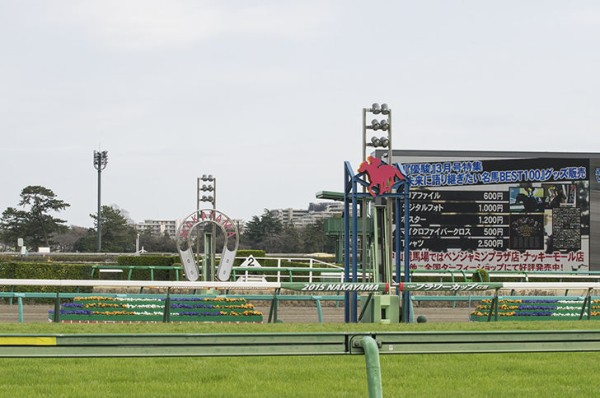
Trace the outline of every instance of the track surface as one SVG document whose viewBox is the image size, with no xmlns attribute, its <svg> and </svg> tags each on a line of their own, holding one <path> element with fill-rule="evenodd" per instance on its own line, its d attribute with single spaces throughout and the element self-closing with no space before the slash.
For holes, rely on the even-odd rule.
<svg viewBox="0 0 600 398">
<path fill-rule="evenodd" d="M 424 315 L 428 322 L 468 322 L 469 312 L 472 310 L 468 308 L 449 308 L 415 307 L 415 318 L 420 315 Z M 278 319 L 286 323 L 318 323 L 318 314 L 316 306 L 302 306 L 280 305 L 278 312 Z M 48 310 L 53 309 L 52 305 L 24 305 L 23 314 L 23 320 L 25 323 L 36 322 L 48 322 Z M 332 307 L 324 306 L 322 309 L 323 321 L 326 323 L 344 323 L 344 311 L 342 306 L 338 307 Z M 18 322 L 18 307 L 16 303 L 12 305 L 4 304 L 0 304 L 0 323 L 13 322 Z M 261 311 L 264 315 L 264 321 L 267 323 L 270 306 L 265 306 L 255 305 L 256 310 Z"/>
</svg>

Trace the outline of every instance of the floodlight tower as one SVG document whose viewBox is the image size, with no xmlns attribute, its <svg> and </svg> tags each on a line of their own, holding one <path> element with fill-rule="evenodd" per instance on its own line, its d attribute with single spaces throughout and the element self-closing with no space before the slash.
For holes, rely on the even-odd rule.
<svg viewBox="0 0 600 398">
<path fill-rule="evenodd" d="M 93 159 L 95 168 L 98 172 L 98 198 L 97 221 L 97 252 L 101 252 L 101 228 L 102 224 L 101 211 L 101 175 L 102 171 L 106 168 L 107 164 L 107 151 L 94 151 L 94 155 Z"/>
<path fill-rule="evenodd" d="M 370 108 L 363 108 L 362 113 L 362 157 L 361 162 L 367 160 L 367 147 L 380 148 L 388 148 L 386 163 L 391 164 L 392 154 L 392 115 L 391 110 L 386 103 L 381 104 L 373 103 Z M 363 281 L 367 272 L 366 268 L 368 261 L 368 249 L 367 226 L 368 200 L 363 198 L 361 207 L 362 211 L 361 261 L 363 269 Z M 392 201 L 386 201 L 387 219 L 385 223 L 386 233 L 388 237 L 392 237 L 393 224 L 391 215 L 392 213 Z M 388 277 L 391 274 L 392 257 L 391 250 L 385 250 L 383 254 L 385 266 L 390 269 Z M 387 134 L 379 137 L 375 134 L 367 141 L 367 130 L 387 132 Z M 368 113 L 376 117 L 385 116 L 381 119 L 373 118 L 369 125 L 367 120 Z M 372 265 L 374 268 L 377 257 L 374 252 Z M 363 186 L 363 193 L 367 189 Z M 388 275 L 388 272 L 383 273 Z"/>
<path fill-rule="evenodd" d="M 215 281 L 216 234 L 216 227 L 213 223 L 210 235 L 206 233 L 204 235 L 205 253 L 206 255 L 203 268 L 203 281 Z M 211 204 L 213 210 L 216 210 L 216 178 L 211 175 L 204 175 L 200 178 L 197 178 L 197 210 L 200 211 L 200 202 L 207 202 Z M 199 239 L 197 245 L 197 251 L 199 254 Z M 210 246 L 208 251 L 206 246 Z"/>
<path fill-rule="evenodd" d="M 388 148 L 387 163 L 391 165 L 392 145 L 392 113 L 390 108 L 385 103 L 381 105 L 375 103 L 369 108 L 363 108 L 363 146 L 362 161 L 367 159 L 366 148 L 369 146 L 376 148 Z M 387 132 L 387 136 L 378 137 L 375 135 L 367 142 L 367 130 L 379 131 L 378 130 Z M 367 124 L 367 113 L 386 116 L 386 118 L 381 120 L 373 119 L 370 124 Z"/>
</svg>

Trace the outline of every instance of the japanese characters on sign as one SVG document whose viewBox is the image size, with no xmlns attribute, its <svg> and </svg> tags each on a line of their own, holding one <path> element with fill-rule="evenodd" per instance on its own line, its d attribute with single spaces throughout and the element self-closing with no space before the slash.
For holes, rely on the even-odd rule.
<svg viewBox="0 0 600 398">
<path fill-rule="evenodd" d="M 562 271 L 581 270 L 589 268 L 590 185 L 590 160 L 582 158 L 542 158 L 528 159 L 511 159 L 444 161 L 403 164 L 414 190 L 410 193 L 410 269 L 447 270 L 463 271 L 483 268 L 493 271 Z"/>
<path fill-rule="evenodd" d="M 481 291 L 485 291 L 502 287 L 502 283 L 445 283 L 441 282 L 437 283 L 436 282 L 428 283 L 418 283 L 404 282 L 399 285 L 400 291 L 451 291 L 458 292 Z"/>
</svg>

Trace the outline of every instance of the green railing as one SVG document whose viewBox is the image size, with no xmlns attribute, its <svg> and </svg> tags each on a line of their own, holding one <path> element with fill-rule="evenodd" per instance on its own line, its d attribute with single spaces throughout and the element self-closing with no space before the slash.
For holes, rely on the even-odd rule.
<svg viewBox="0 0 600 398">
<path fill-rule="evenodd" d="M 221 357 L 244 356 L 296 356 L 319 355 L 365 355 L 369 398 L 383 398 L 382 380 L 379 354 L 424 354 L 509 353 L 550 352 L 600 352 L 600 331 L 588 330 L 574 331 L 487 331 L 465 332 L 392 332 L 370 333 L 266 333 L 206 334 L 71 334 L 0 334 L 0 358 L 74 358 L 87 357 L 92 358 L 107 357 L 111 358 L 134 357 Z"/>
<path fill-rule="evenodd" d="M 78 297 L 102 296 L 107 297 L 132 298 L 150 298 L 154 299 L 158 298 L 165 299 L 166 303 L 167 294 L 137 294 L 115 293 L 68 293 L 54 292 L 50 293 L 30 292 L 0 292 L 0 298 L 8 298 L 11 306 L 15 298 L 17 301 L 17 310 L 18 322 L 22 324 L 25 320 L 24 308 L 24 300 L 52 300 L 54 305 L 54 313 L 52 319 L 53 322 L 60 322 L 60 307 L 62 302 Z M 279 322 L 279 303 L 287 301 L 296 301 L 313 302 L 316 307 L 318 323 L 324 323 L 322 305 L 323 302 L 333 302 L 337 305 L 345 300 L 343 295 L 286 295 L 276 291 L 272 294 L 244 294 L 242 297 L 249 301 L 265 301 L 270 303 L 268 322 L 273 323 Z M 201 298 L 230 297 L 231 298 L 240 297 L 240 295 L 231 295 L 201 294 L 193 296 Z M 163 322 L 170 322 L 170 307 L 165 304 Z M 189 297 L 189 295 L 170 295 L 169 291 L 170 297 Z"/>
<path fill-rule="evenodd" d="M 595 280 L 600 281 L 600 271 L 582 271 L 560 272 L 534 271 L 488 271 L 491 279 L 516 279 L 523 282 L 529 282 L 530 278 L 547 279 L 558 279 L 559 282 L 583 279 Z M 451 282 L 466 282 L 470 280 L 475 270 L 417 270 L 410 272 L 411 278 L 420 277 L 439 278 L 440 281 L 450 278 Z"/>
<path fill-rule="evenodd" d="M 132 280 L 133 272 L 136 270 L 150 270 L 150 280 L 155 281 L 155 270 L 166 270 L 175 272 L 175 278 L 178 282 L 182 273 L 183 267 L 178 265 L 166 266 L 155 266 L 151 265 L 145 266 L 135 265 L 93 265 L 91 268 L 90 279 L 94 279 L 97 273 L 99 277 L 100 273 L 121 273 L 127 271 L 127 280 Z"/>
<path fill-rule="evenodd" d="M 304 355 L 332 355 L 365 354 L 359 340 L 366 336 L 373 337 L 383 354 L 500 353 L 533 352 L 600 351 L 600 330 L 548 330 L 544 331 L 477 331 L 375 332 L 279 333 L 191 334 L 74 334 L 41 335 L 0 334 L 0 357 L 135 357 L 150 356 L 157 357 L 202 356 L 206 357 L 227 356 Z"/>
<path fill-rule="evenodd" d="M 260 278 L 277 282 L 329 282 L 334 281 L 343 282 L 344 274 L 344 270 L 340 268 L 306 267 L 233 267 L 231 279 L 242 281 L 254 281 Z"/>
<path fill-rule="evenodd" d="M 298 282 L 343 281 L 344 276 L 344 272 L 343 268 L 332 264 L 310 258 L 276 258 L 267 257 L 263 258 L 255 258 L 257 264 L 260 262 L 272 264 L 274 261 L 276 266 L 263 266 L 233 267 L 231 280 L 236 280 L 239 278 L 246 280 L 255 280 L 258 278 L 267 278 L 270 280 L 278 282 Z M 97 264 L 91 266 L 90 279 L 94 279 L 103 274 L 111 274 L 116 273 L 120 274 L 127 273 L 126 278 L 118 278 L 120 279 L 132 280 L 135 270 L 146 270 L 150 272 L 150 280 L 155 281 L 155 271 L 160 270 L 175 271 L 175 281 L 183 280 L 183 267 L 179 265 L 165 266 L 143 265 L 115 265 Z M 300 266 L 289 266 L 288 264 L 293 263 L 303 264 Z M 242 261 L 246 258 L 238 258 L 237 261 Z"/>
</svg>

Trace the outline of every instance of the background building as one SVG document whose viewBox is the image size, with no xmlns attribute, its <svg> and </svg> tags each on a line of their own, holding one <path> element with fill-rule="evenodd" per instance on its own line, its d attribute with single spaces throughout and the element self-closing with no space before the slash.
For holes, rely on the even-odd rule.
<svg viewBox="0 0 600 398">
<path fill-rule="evenodd" d="M 317 220 L 322 220 L 341 215 L 343 211 L 343 203 L 335 202 L 330 203 L 311 203 L 308 209 L 294 209 L 290 208 L 284 209 L 278 209 L 270 210 L 270 213 L 284 225 L 291 225 L 302 228 L 315 223 Z"/>
<path fill-rule="evenodd" d="M 150 231 L 151 235 L 156 236 L 162 236 L 166 233 L 171 237 L 176 237 L 176 232 L 180 222 L 177 220 L 146 220 L 137 224 L 136 225 L 136 229 L 140 232 Z"/>
</svg>

